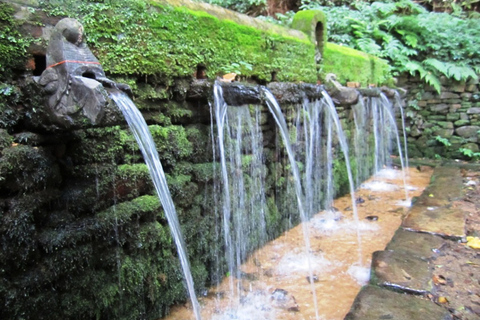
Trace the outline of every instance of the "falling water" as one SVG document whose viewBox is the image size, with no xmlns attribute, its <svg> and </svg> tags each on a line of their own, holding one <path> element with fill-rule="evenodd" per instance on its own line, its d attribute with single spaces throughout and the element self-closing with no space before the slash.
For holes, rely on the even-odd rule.
<svg viewBox="0 0 480 320">
<path fill-rule="evenodd" d="M 358 103 L 352 107 L 355 128 L 354 143 L 354 148 L 356 163 L 356 186 L 358 186 L 371 175 L 372 170 L 369 162 L 370 150 L 369 135 L 370 137 L 370 124 L 368 120 L 369 113 L 368 106 L 364 102 L 364 98 L 359 95 Z"/>
<path fill-rule="evenodd" d="M 263 157 L 263 142 L 261 129 L 259 124 L 261 115 L 260 106 L 253 106 L 251 111 L 248 106 L 234 107 L 228 107 L 224 101 L 221 87 L 217 82 L 214 87 L 214 112 L 217 125 L 218 145 L 221 166 L 222 186 L 223 230 L 225 241 L 229 271 L 230 275 L 235 275 L 237 279 L 241 278 L 241 272 L 239 267 L 245 260 L 249 252 L 253 251 L 257 246 L 266 242 L 266 231 L 265 210 L 266 206 L 264 181 L 265 177 L 265 167 Z M 230 277 L 230 287 L 240 293 L 240 281 L 234 289 L 233 277 Z M 231 298 L 238 295 L 232 291 Z"/>
<path fill-rule="evenodd" d="M 404 159 L 402 152 L 402 148 L 401 146 L 400 139 L 392 105 L 388 99 L 384 94 L 381 94 L 380 97 L 382 103 L 381 104 L 386 112 L 388 120 L 392 126 L 394 134 L 396 139 L 399 156 L 401 162 L 402 172 L 402 176 L 404 184 L 405 195 L 405 199 L 408 203 L 409 201 L 408 191 L 406 181 Z M 405 144 L 406 146 L 406 139 Z"/>
<path fill-rule="evenodd" d="M 263 86 L 261 91 L 265 94 L 267 105 L 277 124 L 281 134 L 288 156 L 291 165 L 292 173 L 293 174 L 298 206 L 302 222 L 302 228 L 304 236 L 305 246 L 310 279 L 313 279 L 313 273 L 311 265 L 310 256 L 311 249 L 308 228 L 306 223 L 308 220 L 304 207 L 303 201 L 304 197 L 301 184 L 301 180 L 297 164 L 296 163 L 294 155 L 289 139 L 287 125 L 281 109 L 272 93 Z M 316 317 L 317 320 L 319 319 L 316 291 L 313 281 L 310 281 L 313 298 Z"/>
<path fill-rule="evenodd" d="M 143 116 L 126 94 L 115 92 L 110 95 L 122 112 L 139 145 L 148 168 L 156 190 L 163 207 L 176 245 L 191 301 L 196 319 L 201 320 L 199 305 L 195 293 L 193 279 L 190 270 L 189 264 L 177 215 L 168 187 L 165 176 L 153 139 Z"/>
<path fill-rule="evenodd" d="M 337 134 L 341 149 L 344 155 L 350 189 L 350 193 L 352 201 L 352 207 L 354 219 L 357 226 L 356 230 L 357 234 L 358 252 L 358 262 L 360 267 L 364 266 L 363 265 L 362 256 L 362 251 L 361 238 L 359 226 L 359 219 L 356 206 L 355 187 L 350 163 L 348 146 L 345 135 L 333 102 L 331 98 L 325 90 L 322 90 L 322 94 L 324 98 L 324 101 L 328 111 L 328 115 L 334 123 L 337 130 Z"/>
<path fill-rule="evenodd" d="M 404 151 L 405 165 L 408 169 L 409 166 L 408 159 L 408 151 L 407 140 L 406 127 L 404 111 L 403 109 L 401 100 L 400 95 L 397 90 L 396 92 L 395 90 L 394 101 L 395 105 L 400 111 L 402 123 L 402 129 L 404 144 Z"/>
</svg>

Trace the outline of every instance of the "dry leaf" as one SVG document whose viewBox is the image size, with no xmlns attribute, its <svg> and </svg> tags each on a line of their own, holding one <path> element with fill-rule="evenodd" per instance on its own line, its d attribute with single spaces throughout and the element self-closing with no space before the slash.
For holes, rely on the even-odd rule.
<svg viewBox="0 0 480 320">
<path fill-rule="evenodd" d="M 446 283 L 446 279 L 441 275 L 438 276 L 434 275 L 433 278 L 432 277 L 434 283 L 438 285 L 438 284 L 443 285 L 447 284 Z"/>
<path fill-rule="evenodd" d="M 233 82 L 235 79 L 237 75 L 236 73 L 227 73 L 229 74 L 225 74 L 222 78 L 222 81 L 229 82 Z"/>
<path fill-rule="evenodd" d="M 438 300 L 439 303 L 444 304 L 448 303 L 448 302 L 447 298 L 442 296 L 443 297 L 439 297 Z"/>
<path fill-rule="evenodd" d="M 480 249 L 480 238 L 477 237 L 467 236 L 467 246 L 468 246 L 474 249 Z"/>
</svg>

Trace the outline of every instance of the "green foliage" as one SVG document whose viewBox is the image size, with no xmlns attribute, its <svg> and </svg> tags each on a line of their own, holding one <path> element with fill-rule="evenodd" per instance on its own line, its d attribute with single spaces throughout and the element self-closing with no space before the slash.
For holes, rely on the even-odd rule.
<svg viewBox="0 0 480 320">
<path fill-rule="evenodd" d="M 19 33 L 17 23 L 14 18 L 13 15 L 15 11 L 11 4 L 0 2 L 0 80 L 6 79 L 14 75 L 14 70 L 24 68 L 26 50 L 32 40 L 26 37 L 25 37 Z"/>
<path fill-rule="evenodd" d="M 479 160 L 480 158 L 480 152 L 475 152 L 472 150 L 468 148 L 459 148 L 459 152 L 465 156 L 471 159 L 474 159 Z"/>
<path fill-rule="evenodd" d="M 446 147 L 450 147 L 451 146 L 451 142 L 446 138 L 444 138 L 440 136 L 437 136 L 434 138 Z"/>
<path fill-rule="evenodd" d="M 235 23 L 228 17 L 221 19 L 202 11 L 193 11 L 184 6 L 172 7 L 160 2 L 136 0 L 112 0 L 107 3 L 68 1 L 62 7 L 62 12 L 50 1 L 44 1 L 43 5 L 54 15 L 63 14 L 80 20 L 83 24 L 87 33 L 87 41 L 107 72 L 119 75 L 146 75 L 156 77 L 157 82 L 164 83 L 167 87 L 174 77 L 192 77 L 199 63 L 205 65 L 209 78 L 213 78 L 220 73 L 238 71 L 244 76 L 255 76 L 262 80 L 270 80 L 272 71 L 278 71 L 277 77 L 279 81 L 300 81 L 315 82 L 317 77 L 313 59 L 314 47 L 308 40 L 295 38 L 269 30 L 262 30 L 249 26 Z M 150 94 L 158 95 L 163 93 L 150 91 Z"/>
<path fill-rule="evenodd" d="M 441 88 L 440 77 L 444 76 L 459 81 L 472 78 L 476 79 L 480 69 L 480 44 L 477 39 L 480 35 L 480 25 L 476 19 L 458 18 L 446 13 L 432 13 L 427 11 L 419 5 L 409 0 L 403 0 L 395 2 L 374 2 L 370 4 L 363 2 L 357 2 L 351 7 L 327 7 L 319 6 L 313 2 L 304 3 L 302 9 L 320 9 L 325 12 L 328 17 L 329 40 L 342 45 L 349 46 L 380 57 L 389 60 L 392 64 L 394 75 L 406 72 L 417 75 L 440 92 Z"/>
<path fill-rule="evenodd" d="M 267 0 L 207 0 L 203 2 L 205 2 L 221 6 L 238 12 L 245 13 L 254 13 L 263 12 L 266 8 L 267 4 Z"/>
</svg>

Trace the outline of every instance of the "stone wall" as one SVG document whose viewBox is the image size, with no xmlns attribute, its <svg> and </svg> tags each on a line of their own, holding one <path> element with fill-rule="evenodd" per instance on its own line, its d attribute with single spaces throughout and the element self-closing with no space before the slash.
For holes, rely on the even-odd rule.
<svg viewBox="0 0 480 320">
<path fill-rule="evenodd" d="M 3 303 L 0 319 L 156 319 L 167 313 L 171 305 L 185 301 L 186 295 L 176 251 L 163 210 L 153 189 L 148 172 L 136 143 L 119 111 L 109 102 L 105 120 L 96 126 L 86 122 L 72 128 L 63 128 L 46 123 L 44 93 L 34 79 L 36 68 L 33 62 L 39 62 L 46 45 L 44 34 L 58 19 L 35 8 L 12 7 L 2 1 L 1 8 L 6 15 L 16 15 L 22 22 L 21 30 L 34 38 L 31 48 L 19 47 L 12 59 L 21 62 L 14 65 L 1 65 L 8 71 L 0 75 L 0 148 L 0 298 Z M 125 69 L 114 72 L 110 69 L 106 76 L 120 83 L 126 78 L 132 88 L 135 103 L 147 120 L 164 168 L 186 242 L 196 289 L 201 291 L 224 275 L 217 272 L 216 266 L 225 264 L 223 242 L 217 235 L 218 218 L 215 214 L 215 161 L 212 148 L 210 105 L 212 81 L 204 80 L 205 86 L 201 91 L 194 91 L 196 81 L 190 73 L 177 76 L 169 75 L 168 81 L 159 75 L 139 75 Z M 289 168 L 273 119 L 264 106 L 262 110 L 262 129 L 265 140 L 264 153 L 267 169 L 267 231 L 269 240 L 298 222 L 299 217 L 286 208 L 295 204 L 292 188 L 288 188 Z M 297 84 L 279 85 L 276 95 L 292 125 L 296 116 L 295 107 L 314 86 L 299 92 Z M 335 161 L 335 190 L 340 194 L 348 189 L 343 159 L 339 156 Z M 350 109 L 351 103 L 338 105 L 342 123 L 351 137 L 353 119 Z M 113 59 L 107 62 L 120 65 L 114 52 L 102 51 Z M 258 90 L 258 86 L 250 85 L 249 90 Z M 10 21 L 8 26 L 12 31 L 15 23 Z M 262 245 L 257 239 L 251 247 Z M 259 101 L 242 101 L 251 105 Z"/>
<path fill-rule="evenodd" d="M 400 80 L 398 85 L 408 90 L 406 101 L 406 114 L 408 134 L 409 157 L 417 157 L 438 158 L 442 157 L 453 158 L 472 159 L 469 152 L 461 150 L 468 149 L 475 153 L 479 151 L 480 125 L 480 94 L 478 81 L 471 80 L 467 82 L 461 82 L 442 80 L 442 93 L 437 93 L 434 88 L 427 85 L 416 78 L 405 77 Z"/>
</svg>

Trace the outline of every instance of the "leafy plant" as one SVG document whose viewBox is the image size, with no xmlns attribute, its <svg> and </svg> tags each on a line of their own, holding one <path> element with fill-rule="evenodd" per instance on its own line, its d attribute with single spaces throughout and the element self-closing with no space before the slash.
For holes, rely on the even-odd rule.
<svg viewBox="0 0 480 320">
<path fill-rule="evenodd" d="M 406 72 L 419 77 L 440 92 L 441 88 L 440 80 L 442 76 L 459 81 L 471 79 L 477 79 L 480 72 L 480 44 L 478 40 L 480 33 L 480 25 L 477 19 L 465 18 L 459 18 L 447 13 L 432 13 L 413 1 L 407 0 L 392 2 L 375 2 L 371 3 L 360 1 L 354 3 L 349 6 L 333 7 L 320 6 L 317 2 L 303 1 L 302 9 L 321 9 L 329 17 L 328 22 L 329 41 L 354 48 L 389 60 L 392 65 L 394 76 Z"/>
<path fill-rule="evenodd" d="M 436 136 L 436 138 L 435 139 L 441 143 L 446 147 L 450 147 L 451 146 L 451 142 L 447 139 L 440 136 Z"/>
<path fill-rule="evenodd" d="M 472 150 L 468 148 L 459 148 L 459 152 L 461 153 L 465 156 L 472 159 L 480 159 L 480 152 L 475 152 Z"/>
</svg>

